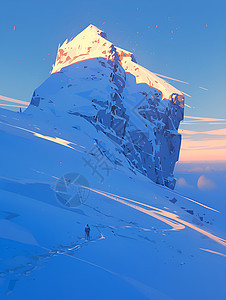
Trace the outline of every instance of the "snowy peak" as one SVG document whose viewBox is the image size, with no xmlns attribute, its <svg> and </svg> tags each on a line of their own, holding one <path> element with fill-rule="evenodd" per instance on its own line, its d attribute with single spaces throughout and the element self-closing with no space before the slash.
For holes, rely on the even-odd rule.
<svg viewBox="0 0 226 300">
<path fill-rule="evenodd" d="M 95 26 L 91 24 L 86 28 L 86 29 L 81 32 L 78 36 L 80 36 L 80 35 L 84 37 L 82 38 L 89 38 L 89 36 L 94 35 L 98 35 L 106 39 L 107 37 L 106 33 Z"/>
<path fill-rule="evenodd" d="M 95 26 L 94 25 L 90 25 L 74 38 L 70 42 L 67 40 L 59 47 L 55 64 L 53 66 L 52 73 L 58 72 L 64 67 L 89 59 L 98 58 L 102 57 L 108 60 L 113 60 L 113 47 L 112 43 L 106 40 L 106 34 Z"/>
<path fill-rule="evenodd" d="M 174 94 L 178 95 L 177 99 L 178 105 L 182 108 L 184 108 L 184 97 L 181 92 L 153 73 L 138 64 L 137 63 L 133 53 L 115 46 L 110 41 L 106 40 L 107 36 L 104 32 L 93 25 L 89 25 L 87 28 L 70 41 L 67 40 L 59 47 L 55 64 L 53 66 L 52 73 L 57 73 L 63 68 L 79 62 L 96 58 L 105 58 L 107 61 L 116 59 L 126 72 L 134 76 L 137 84 L 145 84 L 152 88 L 156 89 L 157 91 L 161 91 L 161 100 L 173 100 Z"/>
</svg>

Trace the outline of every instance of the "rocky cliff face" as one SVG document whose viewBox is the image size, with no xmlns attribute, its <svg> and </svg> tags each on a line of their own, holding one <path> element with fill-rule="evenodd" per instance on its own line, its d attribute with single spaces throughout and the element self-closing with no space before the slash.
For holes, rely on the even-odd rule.
<svg viewBox="0 0 226 300">
<path fill-rule="evenodd" d="M 35 91 L 27 111 L 29 113 L 43 112 L 46 117 L 50 116 L 60 117 L 61 122 L 69 122 L 69 126 L 73 127 L 76 121 L 67 115 L 85 119 L 90 126 L 94 126 L 97 131 L 101 131 L 112 141 L 120 147 L 121 154 L 125 156 L 131 167 L 142 173 L 156 183 L 174 188 L 175 182 L 173 175 L 174 167 L 179 155 L 181 139 L 178 129 L 180 122 L 183 118 L 184 102 L 184 97 L 182 93 L 151 72 L 138 65 L 132 53 L 116 47 L 110 42 L 106 40 L 106 34 L 91 24 L 81 33 L 70 42 L 66 41 L 58 50 L 57 57 L 50 77 Z"/>
</svg>

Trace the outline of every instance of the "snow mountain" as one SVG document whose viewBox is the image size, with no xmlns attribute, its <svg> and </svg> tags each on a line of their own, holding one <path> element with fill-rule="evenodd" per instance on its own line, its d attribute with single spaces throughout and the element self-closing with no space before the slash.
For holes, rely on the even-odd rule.
<svg viewBox="0 0 226 300">
<path fill-rule="evenodd" d="M 176 300 L 225 299 L 225 259 L 226 255 L 225 224 L 225 213 L 217 200 L 207 204 L 205 199 L 192 199 L 173 190 L 174 183 L 173 172 L 174 165 L 178 158 L 180 145 L 180 136 L 177 131 L 180 122 L 183 118 L 183 94 L 138 64 L 132 54 L 115 46 L 106 39 L 106 34 L 91 25 L 71 41 L 66 41 L 59 49 L 51 75 L 34 93 L 29 106 L 24 112 L 15 112 L 0 108 L 0 300 L 47 300 L 51 299 L 62 300 L 86 299 L 99 300 Z M 91 239 L 86 241 L 84 229 L 88 222 L 91 229 Z"/>
<path fill-rule="evenodd" d="M 129 169 L 140 172 L 156 183 L 169 187 L 173 189 L 175 184 L 173 173 L 174 167 L 179 155 L 181 139 L 178 129 L 180 122 L 183 118 L 184 108 L 184 97 L 182 93 L 151 72 L 137 64 L 134 54 L 116 47 L 106 39 L 106 34 L 91 24 L 71 41 L 67 40 L 59 47 L 56 60 L 51 75 L 40 87 L 36 89 L 26 113 L 31 115 L 46 114 L 48 118 L 64 118 L 68 124 L 68 128 L 74 128 L 78 118 L 83 118 L 98 130 L 103 132 L 115 145 L 110 156 L 114 156 L 116 151 L 127 159 Z M 69 121 L 68 115 L 74 116 Z"/>
</svg>

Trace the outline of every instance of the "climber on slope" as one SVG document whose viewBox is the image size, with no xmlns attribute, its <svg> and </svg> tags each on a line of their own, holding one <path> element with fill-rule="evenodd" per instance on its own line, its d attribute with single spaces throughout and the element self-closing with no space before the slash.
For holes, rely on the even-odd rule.
<svg viewBox="0 0 226 300">
<path fill-rule="evenodd" d="M 85 228 L 85 238 L 88 240 L 90 240 L 90 228 L 88 224 L 87 224 Z"/>
</svg>

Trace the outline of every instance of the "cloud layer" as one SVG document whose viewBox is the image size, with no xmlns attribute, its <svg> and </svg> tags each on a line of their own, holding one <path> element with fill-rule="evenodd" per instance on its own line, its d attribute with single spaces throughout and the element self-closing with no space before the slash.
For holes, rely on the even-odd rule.
<svg viewBox="0 0 226 300">
<path fill-rule="evenodd" d="M 211 190 L 216 188 L 216 185 L 214 181 L 208 178 L 204 175 L 201 175 L 198 180 L 197 185 L 197 187 L 201 190 Z"/>
</svg>

